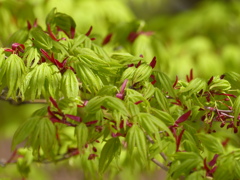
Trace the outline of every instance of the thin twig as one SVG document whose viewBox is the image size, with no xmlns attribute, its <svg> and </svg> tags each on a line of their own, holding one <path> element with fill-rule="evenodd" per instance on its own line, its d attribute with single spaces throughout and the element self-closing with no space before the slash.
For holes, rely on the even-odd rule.
<svg viewBox="0 0 240 180">
<path fill-rule="evenodd" d="M 154 158 L 152 158 L 151 161 L 153 162 L 158 166 L 164 170 L 167 171 L 169 170 L 169 168 Z"/>
<path fill-rule="evenodd" d="M 160 154 L 164 160 L 164 161 L 168 162 L 168 159 L 166 155 L 164 154 L 166 153 L 161 152 Z M 155 143 L 153 139 L 148 135 L 147 134 L 147 138 L 151 144 L 154 144 Z"/>
<path fill-rule="evenodd" d="M 48 102 L 44 99 L 37 99 L 33 101 L 22 101 L 22 98 L 20 97 L 18 97 L 15 99 L 10 98 L 6 99 L 6 97 L 2 95 L 0 96 L 0 100 L 9 102 L 10 104 L 18 106 L 18 105 L 29 104 L 45 104 Z"/>
</svg>

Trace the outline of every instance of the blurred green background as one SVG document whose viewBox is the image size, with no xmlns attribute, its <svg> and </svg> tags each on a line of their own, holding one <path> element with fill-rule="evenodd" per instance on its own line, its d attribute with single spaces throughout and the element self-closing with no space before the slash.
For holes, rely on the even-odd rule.
<svg viewBox="0 0 240 180">
<path fill-rule="evenodd" d="M 37 17 L 38 24 L 44 27 L 45 21 L 45 17 L 52 8 L 56 7 L 58 12 L 66 13 L 73 17 L 77 25 L 77 33 L 86 33 L 91 26 L 93 26 L 93 31 L 91 36 L 96 38 L 95 42 L 100 44 L 107 35 L 112 33 L 113 37 L 109 44 L 103 47 L 110 54 L 116 52 L 128 52 L 137 56 L 141 54 L 150 62 L 153 57 L 157 56 L 157 69 L 161 70 L 174 80 L 176 75 L 183 80 L 192 68 L 195 76 L 207 79 L 214 75 L 220 75 L 229 71 L 234 71 L 240 73 L 239 63 L 240 59 L 240 2 L 237 0 L 142 0 L 0 0 L 0 47 L 8 47 L 13 43 L 11 37 L 14 32 L 20 29 L 27 27 L 27 21 L 33 23 Z M 11 139 L 17 127 L 30 116 L 32 112 L 42 105 L 28 105 L 14 106 L 4 101 L 0 101 L 0 160 L 5 161 L 11 154 L 10 149 Z M 31 174 L 40 179 L 53 179 L 59 177 L 56 169 L 51 166 L 47 167 L 49 168 L 36 166 Z M 19 177 L 16 167 L 12 166 L 4 169 L 0 167 L 0 178 L 15 177 Z M 132 42 L 127 41 L 127 35 L 132 31 L 137 32 L 154 32 L 150 37 L 143 33 Z M 71 180 L 82 175 L 73 169 L 66 171 L 66 175 L 72 173 Z"/>
</svg>

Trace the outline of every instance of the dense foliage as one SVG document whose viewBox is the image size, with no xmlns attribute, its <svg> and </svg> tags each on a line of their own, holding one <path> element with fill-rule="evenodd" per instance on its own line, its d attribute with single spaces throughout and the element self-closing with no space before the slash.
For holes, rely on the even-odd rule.
<svg viewBox="0 0 240 180">
<path fill-rule="evenodd" d="M 195 77 L 194 72 L 200 70 L 195 68 L 184 71 L 186 78 L 169 75 L 165 72 L 164 67 L 175 66 L 180 69 L 180 65 L 169 65 L 165 46 L 159 41 L 160 36 L 144 28 L 144 22 L 136 20 L 120 24 L 102 34 L 94 35 L 92 25 L 85 33 L 76 30 L 76 24 L 72 17 L 64 13 L 58 12 L 55 8 L 47 15 L 44 27 L 39 25 L 37 21 L 28 21 L 27 26 L 21 28 L 11 36 L 8 48 L 0 48 L 0 79 L 1 99 L 5 99 L 16 105 L 28 103 L 44 103 L 43 107 L 35 111 L 16 131 L 13 137 L 12 145 L 13 155 L 8 161 L 1 163 L 4 170 L 15 163 L 23 179 L 28 177 L 34 164 L 58 163 L 62 161 L 68 161 L 73 166 L 80 167 L 88 179 L 110 178 L 117 175 L 121 177 L 121 172 L 134 175 L 139 172 L 161 168 L 167 172 L 167 179 L 240 179 L 240 156 L 238 134 L 240 122 L 240 102 L 239 93 L 240 74 L 230 71 L 216 75 Z M 197 47 L 190 56 L 199 57 L 204 55 Z M 179 39 L 176 46 L 183 45 L 181 39 L 185 37 L 181 34 L 174 39 Z M 171 35 L 171 31 L 165 31 L 164 37 L 168 39 Z M 191 40 L 197 44 L 203 39 L 199 37 Z M 171 24 L 165 28 L 174 30 Z M 189 48 L 194 44 L 190 43 Z"/>
</svg>

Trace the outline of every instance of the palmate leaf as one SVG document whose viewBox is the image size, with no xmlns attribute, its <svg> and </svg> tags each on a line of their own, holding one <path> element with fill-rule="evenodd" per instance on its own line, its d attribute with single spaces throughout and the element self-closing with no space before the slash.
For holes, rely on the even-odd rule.
<svg viewBox="0 0 240 180">
<path fill-rule="evenodd" d="M 12 150 L 14 150 L 18 144 L 22 142 L 33 132 L 34 132 L 34 130 L 38 124 L 40 119 L 39 117 L 33 117 L 31 118 L 27 121 L 22 124 L 17 130 L 14 134 L 12 142 Z"/>
<path fill-rule="evenodd" d="M 145 79 L 149 78 L 152 73 L 152 67 L 146 64 L 141 64 L 135 71 L 133 75 L 133 83 L 136 83 Z"/>
<path fill-rule="evenodd" d="M 30 47 L 26 49 L 23 57 L 23 60 L 26 60 L 27 63 L 26 64 L 27 67 L 32 67 L 32 68 L 36 66 L 40 59 L 40 56 L 36 48 L 32 47 Z"/>
<path fill-rule="evenodd" d="M 74 67 L 75 71 L 76 69 L 77 75 L 78 77 L 83 84 L 82 83 L 83 88 L 93 93 L 96 93 L 99 89 L 103 87 L 103 84 L 101 80 L 89 67 L 85 65 L 80 63 L 76 63 Z"/>
<path fill-rule="evenodd" d="M 164 96 L 164 94 L 157 88 L 155 88 L 154 98 L 155 97 L 157 101 L 157 102 L 161 109 L 162 110 L 163 110 L 167 112 L 169 112 L 169 104 L 167 100 L 166 96 Z"/>
<path fill-rule="evenodd" d="M 197 166 L 201 165 L 203 160 L 200 155 L 199 155 L 194 152 L 179 152 L 174 155 L 175 160 L 171 166 L 171 168 L 169 174 L 171 174 L 173 179 L 175 179 L 179 177 L 181 175 L 185 175 L 187 176 L 193 169 L 199 167 Z"/>
<path fill-rule="evenodd" d="M 160 83 L 160 87 L 164 89 L 167 93 L 168 92 L 169 95 L 175 98 L 176 96 L 176 94 L 173 87 L 172 86 L 173 84 L 170 79 L 165 73 L 157 71 L 155 71 L 154 74 L 156 78 L 157 82 L 157 86 L 159 82 Z"/>
<path fill-rule="evenodd" d="M 219 154 L 224 152 L 222 144 L 220 143 L 218 139 L 210 134 L 197 134 L 198 139 L 199 139 L 205 148 L 209 151 L 214 153 L 218 153 Z"/>
<path fill-rule="evenodd" d="M 134 117 L 134 121 L 140 124 L 142 127 L 151 138 L 156 139 L 159 144 L 160 142 L 160 137 L 158 128 L 154 123 L 151 118 L 151 116 L 148 116 L 148 113 L 139 113 Z"/>
<path fill-rule="evenodd" d="M 233 106 L 234 114 L 234 120 L 236 121 L 238 118 L 240 111 L 240 96 L 238 96 L 234 102 Z"/>
<path fill-rule="evenodd" d="M 0 66 L 1 68 L 4 61 L 5 61 L 5 57 L 4 50 L 3 48 L 0 48 Z"/>
<path fill-rule="evenodd" d="M 21 44 L 23 44 L 27 41 L 29 34 L 29 32 L 27 28 L 23 28 L 21 29 L 20 29 L 12 34 L 8 41 L 8 44 L 11 44 L 17 42 Z"/>
<path fill-rule="evenodd" d="M 71 33 L 72 30 L 76 28 L 76 24 L 72 17 L 68 15 L 63 13 L 58 12 L 55 14 L 54 21 L 55 23 L 57 27 L 58 27 L 62 30 L 68 33 L 69 37 L 73 37 L 73 35 Z"/>
<path fill-rule="evenodd" d="M 106 61 L 111 63 L 111 62 L 114 60 L 110 58 L 108 53 L 100 46 L 96 44 L 93 43 L 91 49 L 92 47 L 92 49 L 98 56 L 99 57 L 102 59 L 104 59 Z"/>
<path fill-rule="evenodd" d="M 56 132 L 55 127 L 51 121 L 47 118 L 42 118 L 38 124 L 37 128 L 39 129 L 39 133 L 38 135 L 39 139 L 39 143 L 42 149 L 45 154 L 49 154 L 54 144 L 56 138 Z"/>
<path fill-rule="evenodd" d="M 72 70 L 68 69 L 67 69 L 62 76 L 62 80 L 61 89 L 65 97 L 70 98 L 72 97 L 75 98 L 78 96 L 79 88 L 79 84 L 77 79 L 76 76 Z"/>
<path fill-rule="evenodd" d="M 144 88 L 142 90 L 143 97 L 147 99 L 151 99 L 155 91 L 155 89 L 153 85 L 149 82 L 144 82 Z"/>
<path fill-rule="evenodd" d="M 53 47 L 53 40 L 44 32 L 40 29 L 36 28 L 33 28 L 30 32 L 31 38 L 35 39 L 33 41 L 33 42 L 36 47 L 40 49 L 44 49 L 49 50 Z"/>
<path fill-rule="evenodd" d="M 123 115 L 127 116 L 129 114 L 124 103 L 124 101 L 123 101 L 118 98 L 109 96 L 105 96 L 104 102 L 103 106 L 110 109 L 111 110 L 116 110 L 118 111 Z"/>
<path fill-rule="evenodd" d="M 24 74 L 25 74 L 26 70 L 26 69 L 23 62 L 21 58 L 15 54 L 11 54 L 4 62 L 2 66 L 2 68 L 0 72 L 0 80 L 2 81 L 3 85 L 8 87 L 9 88 L 7 97 L 11 97 L 15 98 L 16 97 L 16 93 L 22 82 Z"/>
<path fill-rule="evenodd" d="M 102 106 L 104 99 L 105 101 L 105 97 L 96 96 L 90 100 L 87 104 L 85 108 L 86 112 L 89 113 L 94 113 L 101 109 L 101 104 Z"/>
<path fill-rule="evenodd" d="M 196 78 L 194 79 L 189 83 L 187 87 L 181 90 L 181 92 L 188 92 L 189 94 L 190 95 L 191 95 L 198 92 L 202 90 L 205 91 L 207 86 L 207 85 L 206 81 L 203 80 L 199 78 Z"/>
<path fill-rule="evenodd" d="M 73 52 L 75 52 L 73 51 L 77 48 L 83 48 L 81 46 L 83 42 L 87 39 L 87 36 L 84 34 L 80 34 L 78 35 L 73 39 L 69 42 L 71 42 L 70 51 Z"/>
<path fill-rule="evenodd" d="M 85 64 L 91 68 L 98 70 L 97 68 L 100 67 L 106 66 L 110 65 L 108 64 L 109 62 L 105 60 L 98 56 L 98 54 L 97 54 L 92 50 L 88 48 L 82 48 L 78 50 L 78 54 L 79 54 L 78 56 L 81 62 L 85 63 Z"/>
<path fill-rule="evenodd" d="M 218 76 L 217 78 L 215 77 L 211 83 L 209 89 L 212 90 L 228 90 L 232 87 L 231 86 L 230 82 L 224 79 L 220 79 Z"/>
<path fill-rule="evenodd" d="M 125 81 L 123 80 L 129 79 L 127 80 L 132 80 L 134 74 L 136 69 L 136 67 L 132 66 L 134 67 L 130 67 L 125 70 L 122 74 L 120 82 L 121 82 L 121 83 Z"/>
<path fill-rule="evenodd" d="M 151 112 L 154 113 L 152 114 L 161 120 L 168 126 L 173 125 L 175 122 L 174 118 L 168 113 L 164 111 L 158 110 L 160 109 L 151 108 Z"/>
<path fill-rule="evenodd" d="M 119 138 L 112 138 L 107 141 L 102 150 L 101 153 L 99 161 L 99 172 L 102 173 L 105 171 L 114 158 L 116 158 L 120 155 L 121 149 L 121 144 Z"/>
<path fill-rule="evenodd" d="M 240 89 L 240 74 L 235 72 L 229 72 L 227 73 L 226 73 L 224 78 L 228 81 L 229 81 L 230 85 L 231 83 L 232 88 Z"/>
<path fill-rule="evenodd" d="M 33 163 L 33 158 L 32 151 L 25 149 L 21 149 L 19 150 L 18 151 L 19 155 L 23 157 L 19 158 L 18 158 L 17 162 L 17 166 L 18 170 L 20 173 L 22 177 L 26 177 L 27 178 L 31 170 L 31 166 L 30 168 L 32 161 Z"/>
<path fill-rule="evenodd" d="M 157 128 L 164 131 L 168 133 L 171 138 L 173 138 L 172 134 L 169 128 L 165 124 L 162 120 L 149 113 L 140 113 L 140 116 L 145 125 L 145 127 L 150 126 L 148 127 L 149 129 L 151 125 L 152 126 L 155 126 L 156 128 L 151 127 L 153 128 L 152 131 L 153 132 L 155 133 L 159 131 L 154 130 Z M 150 128 L 149 130 L 149 132 L 151 132 Z M 157 137 L 157 134 L 156 135 Z"/>
<path fill-rule="evenodd" d="M 77 145 L 80 150 L 81 150 L 86 143 L 87 143 L 88 135 L 88 129 L 87 127 L 84 123 L 80 123 L 75 129 L 75 135 L 77 139 Z"/>
<path fill-rule="evenodd" d="M 115 53 L 110 57 L 117 60 L 121 62 L 121 64 L 127 65 L 130 64 L 136 64 L 140 61 L 143 61 L 143 58 L 131 55 L 132 54 L 126 53 Z"/>
<path fill-rule="evenodd" d="M 215 180 L 216 179 L 227 179 L 232 180 L 239 179 L 240 177 L 240 164 L 239 155 L 239 151 L 234 151 L 236 152 L 231 152 L 225 155 L 219 156 L 217 162 L 217 167 L 216 171 L 213 176 Z"/>
<path fill-rule="evenodd" d="M 97 95 L 102 96 L 106 95 L 111 96 L 113 96 L 117 94 L 118 90 L 119 89 L 115 86 L 111 85 L 106 85 L 104 86 L 99 90 Z"/>
<path fill-rule="evenodd" d="M 62 76 L 58 69 L 55 65 L 51 65 L 49 66 L 51 70 L 47 77 L 47 78 L 46 82 L 47 81 L 46 85 L 47 83 L 47 88 L 46 88 L 48 92 L 46 92 L 48 93 L 44 96 L 49 97 L 46 95 L 51 94 L 49 95 L 53 97 L 53 98 L 57 98 L 59 94 L 61 82 Z"/>
<path fill-rule="evenodd" d="M 147 158 L 147 148 L 146 137 L 144 133 L 137 125 L 133 125 L 128 132 L 126 137 L 128 145 L 128 150 L 130 154 L 131 156 L 136 146 L 138 152 L 140 156 L 143 160 L 144 162 Z"/>
<path fill-rule="evenodd" d="M 138 105 L 137 105 L 132 102 L 128 102 L 127 105 L 130 115 L 133 117 L 139 113 L 140 113 L 140 109 Z"/>
<path fill-rule="evenodd" d="M 49 98 L 49 94 L 54 97 L 58 97 L 58 92 L 60 85 L 61 79 L 61 75 L 58 70 L 57 68 L 52 65 L 49 66 L 47 63 L 43 63 L 37 66 L 25 76 L 24 81 L 24 82 L 21 87 L 21 91 L 23 95 L 23 99 L 24 98 L 24 94 L 27 98 L 31 98 L 33 101 L 37 96 L 37 98 L 42 94 L 46 95 L 44 96 Z"/>
</svg>

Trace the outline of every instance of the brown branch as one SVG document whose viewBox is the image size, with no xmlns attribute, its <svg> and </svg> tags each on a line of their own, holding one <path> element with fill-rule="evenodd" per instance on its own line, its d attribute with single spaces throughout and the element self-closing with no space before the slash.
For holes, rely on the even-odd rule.
<svg viewBox="0 0 240 180">
<path fill-rule="evenodd" d="M 168 159 L 166 155 L 164 155 L 166 154 L 162 152 L 160 153 L 161 157 L 165 160 L 164 161 L 168 162 Z M 151 144 L 154 144 L 155 143 L 153 139 L 148 135 L 147 134 L 147 138 Z"/>
<path fill-rule="evenodd" d="M 22 101 L 22 98 L 20 97 L 15 98 L 17 99 L 10 98 L 5 99 L 7 98 L 3 95 L 1 95 L 0 98 L 0 100 L 9 102 L 10 104 L 18 106 L 18 105 L 29 104 L 45 104 L 48 102 L 44 99 L 37 99 L 33 101 Z"/>
<path fill-rule="evenodd" d="M 158 166 L 164 170 L 167 171 L 169 170 L 169 168 L 154 158 L 152 158 L 151 161 L 153 162 Z"/>
</svg>

